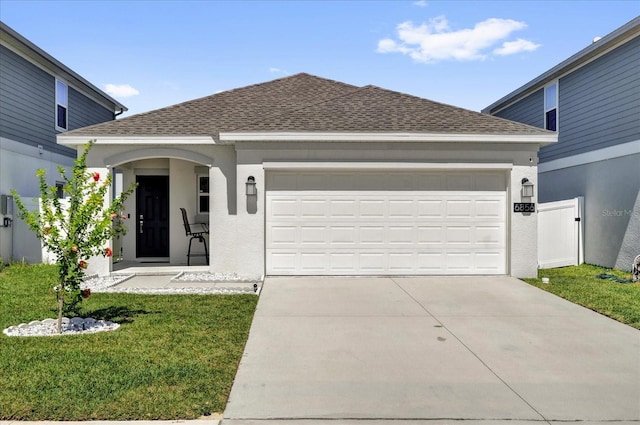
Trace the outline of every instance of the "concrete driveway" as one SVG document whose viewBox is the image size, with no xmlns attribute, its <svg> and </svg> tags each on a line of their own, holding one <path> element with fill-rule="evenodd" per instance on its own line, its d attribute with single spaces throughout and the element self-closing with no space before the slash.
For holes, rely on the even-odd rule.
<svg viewBox="0 0 640 425">
<path fill-rule="evenodd" d="M 563 300 L 511 277 L 327 278 L 296 278 L 266 278 L 248 341 L 222 423 L 232 425 L 275 423 L 299 424 L 374 423 L 449 423 L 453 420 L 485 421 L 509 421 L 510 425 L 532 421 L 619 421 L 637 424 L 640 419 L 640 331 Z"/>
</svg>

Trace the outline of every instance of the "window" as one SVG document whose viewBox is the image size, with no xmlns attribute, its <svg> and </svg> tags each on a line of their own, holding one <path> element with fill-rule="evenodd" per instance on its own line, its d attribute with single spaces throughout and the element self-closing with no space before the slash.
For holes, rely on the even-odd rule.
<svg viewBox="0 0 640 425">
<path fill-rule="evenodd" d="M 558 102 L 558 85 L 557 81 L 545 87 L 544 92 L 544 101 L 545 123 L 545 129 L 553 131 L 557 131 Z"/>
<path fill-rule="evenodd" d="M 200 175 L 198 177 L 198 214 L 209 214 L 209 177 Z"/>
<path fill-rule="evenodd" d="M 62 81 L 56 80 L 56 88 L 55 92 L 56 104 L 56 109 L 55 113 L 56 119 L 56 129 L 62 131 L 66 131 L 68 128 L 68 86 L 64 83 Z"/>
<path fill-rule="evenodd" d="M 64 198 L 64 182 L 56 181 L 55 185 L 56 189 L 56 193 L 57 197 L 61 199 Z"/>
</svg>

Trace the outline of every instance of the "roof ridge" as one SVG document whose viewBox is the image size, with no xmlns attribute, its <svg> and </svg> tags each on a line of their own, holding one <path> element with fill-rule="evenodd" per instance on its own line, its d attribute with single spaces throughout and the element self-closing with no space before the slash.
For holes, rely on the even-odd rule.
<svg viewBox="0 0 640 425">
<path fill-rule="evenodd" d="M 324 100 L 312 103 L 296 108 L 291 108 L 281 112 L 276 112 L 273 114 L 252 122 L 235 128 L 228 131 L 234 132 L 246 127 L 264 122 L 273 118 L 285 115 L 289 113 L 302 111 L 305 109 L 317 106 L 343 97 L 352 95 L 352 94 L 365 88 L 367 86 L 357 86 L 335 80 L 325 78 L 306 73 L 299 73 L 298 75 L 304 75 L 346 86 L 350 86 L 354 88 L 352 92 L 334 96 Z"/>
</svg>

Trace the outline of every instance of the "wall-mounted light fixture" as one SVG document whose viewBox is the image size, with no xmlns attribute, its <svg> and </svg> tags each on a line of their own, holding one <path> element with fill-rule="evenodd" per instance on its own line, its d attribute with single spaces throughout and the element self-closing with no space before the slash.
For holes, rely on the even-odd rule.
<svg viewBox="0 0 640 425">
<path fill-rule="evenodd" d="M 253 196 L 257 195 L 257 190 L 256 186 L 255 177 L 253 176 L 249 176 L 246 183 L 246 195 L 249 196 Z"/>
<path fill-rule="evenodd" d="M 5 215 L 13 215 L 13 196 L 9 195 L 0 195 L 0 214 Z"/>
<path fill-rule="evenodd" d="M 522 197 L 529 197 L 529 198 L 534 196 L 534 185 L 533 183 L 529 181 L 529 179 L 525 177 L 526 178 L 523 178 L 521 182 L 522 184 Z"/>
</svg>

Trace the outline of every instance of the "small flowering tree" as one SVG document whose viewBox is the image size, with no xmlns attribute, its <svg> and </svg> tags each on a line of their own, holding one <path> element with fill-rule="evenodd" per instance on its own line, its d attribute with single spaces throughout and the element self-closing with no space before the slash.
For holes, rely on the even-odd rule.
<svg viewBox="0 0 640 425">
<path fill-rule="evenodd" d="M 63 189 L 67 199 L 62 202 L 57 193 L 58 187 L 47 185 L 45 170 L 39 169 L 36 174 L 39 180 L 40 192 L 40 210 L 28 211 L 19 195 L 12 191 L 20 216 L 41 241 L 44 247 L 55 256 L 58 269 L 57 284 L 54 288 L 58 303 L 58 332 L 61 333 L 63 313 L 77 312 L 79 303 L 90 295 L 90 291 L 79 289 L 91 256 L 102 255 L 110 258 L 113 254 L 112 249 L 104 245 L 114 237 L 125 233 L 126 229 L 121 222 L 126 218 L 122 213 L 124 200 L 136 189 L 134 183 L 119 196 L 112 200 L 111 205 L 105 206 L 106 196 L 111 187 L 111 175 L 102 177 L 96 172 L 92 173 L 87 170 L 86 158 L 93 142 L 86 144 L 82 154 L 76 159 L 69 177 L 62 166 L 57 168 L 64 183 Z"/>
</svg>

